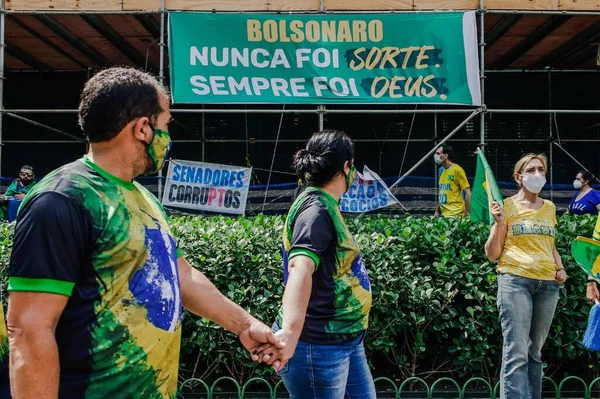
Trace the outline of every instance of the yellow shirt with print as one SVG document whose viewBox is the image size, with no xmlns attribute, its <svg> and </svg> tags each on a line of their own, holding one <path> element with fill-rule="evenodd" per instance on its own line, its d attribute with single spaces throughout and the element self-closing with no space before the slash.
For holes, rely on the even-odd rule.
<svg viewBox="0 0 600 399">
<path fill-rule="evenodd" d="M 465 210 L 465 202 L 462 196 L 462 192 L 470 187 L 466 174 L 462 167 L 454 163 L 450 168 L 446 169 L 443 168 L 439 178 L 439 190 L 438 203 L 443 217 L 460 217 L 464 216 Z"/>
<path fill-rule="evenodd" d="M 508 198 L 504 203 L 505 222 L 509 225 L 502 253 L 500 257 L 497 269 L 498 273 L 505 273 L 538 280 L 555 280 L 557 266 L 554 260 L 553 252 L 555 245 L 556 207 L 552 202 L 545 200 L 543 206 L 537 210 L 530 209 L 515 202 L 513 198 Z"/>
</svg>

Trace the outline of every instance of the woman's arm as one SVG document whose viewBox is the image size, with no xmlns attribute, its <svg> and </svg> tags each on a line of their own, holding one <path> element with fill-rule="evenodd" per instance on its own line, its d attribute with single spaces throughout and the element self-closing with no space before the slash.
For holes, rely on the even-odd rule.
<svg viewBox="0 0 600 399">
<path fill-rule="evenodd" d="M 504 218 L 504 212 L 498 203 L 494 202 L 491 211 L 491 213 L 495 220 L 495 222 L 491 229 L 489 237 L 484 247 L 486 255 L 490 261 L 496 261 L 501 256 L 504 246 L 506 235 L 508 228 Z"/>
<path fill-rule="evenodd" d="M 560 255 L 557 250 L 554 246 L 553 252 L 553 256 L 555 263 L 557 266 L 557 270 L 555 279 L 557 283 L 562 284 L 566 281 L 567 277 L 567 275 L 561 259 Z"/>
</svg>

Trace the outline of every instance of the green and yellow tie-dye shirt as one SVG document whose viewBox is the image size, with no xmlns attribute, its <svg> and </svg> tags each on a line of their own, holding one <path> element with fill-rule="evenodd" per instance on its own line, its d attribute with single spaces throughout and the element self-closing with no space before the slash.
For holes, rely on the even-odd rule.
<svg viewBox="0 0 600 399">
<path fill-rule="evenodd" d="M 47 292 L 70 297 L 58 324 L 56 334 L 60 363 L 60 397 L 77 398 L 171 398 L 176 395 L 181 331 L 182 307 L 177 262 L 178 250 L 169 229 L 163 208 L 155 197 L 139 184 L 121 180 L 105 171 L 85 157 L 51 173 L 34 187 L 20 208 L 9 271 L 9 291 Z"/>
<path fill-rule="evenodd" d="M 340 343 L 356 337 L 367 329 L 372 297 L 370 283 L 360 250 L 345 223 L 340 211 L 338 202 L 329 194 L 315 187 L 309 187 L 301 193 L 292 205 L 287 217 L 283 233 L 283 259 L 284 283 L 287 283 L 289 262 L 294 256 L 303 255 L 312 258 L 317 266 L 312 278 L 312 289 L 301 339 L 314 343 Z M 282 311 L 280 310 L 277 324 L 282 327 Z"/>
</svg>

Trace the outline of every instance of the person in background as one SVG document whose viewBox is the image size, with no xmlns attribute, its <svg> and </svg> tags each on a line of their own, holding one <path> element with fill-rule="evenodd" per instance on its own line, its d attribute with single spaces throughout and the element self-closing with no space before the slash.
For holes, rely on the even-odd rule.
<svg viewBox="0 0 600 399">
<path fill-rule="evenodd" d="M 573 184 L 574 188 L 578 190 L 573 196 L 568 206 L 569 213 L 576 215 L 590 214 L 597 215 L 600 208 L 600 193 L 591 187 L 591 184 L 594 178 L 590 172 L 583 170 L 577 174 Z"/>
<path fill-rule="evenodd" d="M 35 184 L 34 180 L 35 176 L 34 172 L 33 167 L 27 165 L 22 166 L 19 174 L 19 178 L 15 179 L 8 188 L 4 195 L 6 197 L 14 197 L 19 200 L 24 199 L 25 195 L 33 188 Z"/>
<path fill-rule="evenodd" d="M 559 286 L 566 281 L 567 276 L 555 244 L 556 207 L 551 201 L 541 199 L 538 194 L 546 183 L 547 158 L 540 154 L 527 154 L 516 163 L 513 176 L 520 188 L 516 195 L 505 200 L 503 210 L 497 202 L 493 204 L 491 211 L 495 221 L 485 246 L 485 252 L 490 261 L 498 261 L 498 290 L 497 301 L 503 336 L 502 363 L 500 379 L 501 391 L 500 398 L 505 399 L 541 399 L 543 368 L 541 353 L 553 319 L 559 295 Z"/>
<path fill-rule="evenodd" d="M 285 345 L 277 357 L 284 366 L 279 373 L 292 399 L 375 399 L 375 388 L 365 354 L 364 344 L 372 298 L 371 287 L 360 249 L 347 227 L 340 212 L 339 201 L 354 179 L 355 169 L 353 165 L 354 145 L 344 132 L 329 130 L 313 134 L 306 147 L 295 154 L 293 168 L 306 187 L 292 205 L 285 222 L 283 236 L 283 267 L 285 288 L 282 305 L 273 327 L 275 334 Z"/>
<path fill-rule="evenodd" d="M 438 203 L 435 210 L 434 216 L 439 218 L 441 210 L 441 216 L 449 218 L 468 216 L 470 212 L 471 189 L 465 173 L 464 169 L 452 161 L 453 154 L 453 150 L 451 146 L 444 144 L 438 148 L 434 156 L 434 160 L 437 165 L 440 165 L 438 190 L 439 189 Z"/>
</svg>

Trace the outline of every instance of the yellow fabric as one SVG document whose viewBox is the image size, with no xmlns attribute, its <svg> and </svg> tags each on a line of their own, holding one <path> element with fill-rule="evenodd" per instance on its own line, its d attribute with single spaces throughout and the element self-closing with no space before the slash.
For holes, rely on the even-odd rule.
<svg viewBox="0 0 600 399">
<path fill-rule="evenodd" d="M 596 240 L 600 240 L 600 215 L 599 213 L 597 220 L 594 230 L 593 235 L 593 239 Z"/>
<path fill-rule="evenodd" d="M 445 217 L 460 217 L 464 216 L 465 210 L 465 203 L 461 193 L 470 187 L 466 174 L 462 167 L 454 163 L 450 168 L 443 170 L 439 178 L 439 196 L 438 201 L 442 216 Z"/>
<path fill-rule="evenodd" d="M 539 210 L 532 210 L 516 203 L 513 198 L 508 198 L 504 203 L 505 221 L 509 224 L 503 251 L 500 257 L 497 269 L 498 273 L 506 273 L 538 280 L 555 280 L 557 266 L 554 260 L 553 253 L 555 246 L 556 206 L 551 202 L 544 199 L 544 204 Z"/>
</svg>

